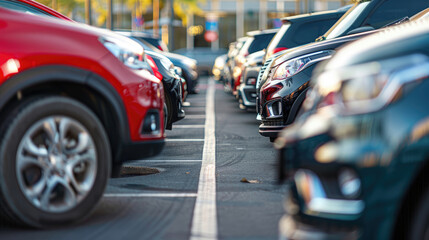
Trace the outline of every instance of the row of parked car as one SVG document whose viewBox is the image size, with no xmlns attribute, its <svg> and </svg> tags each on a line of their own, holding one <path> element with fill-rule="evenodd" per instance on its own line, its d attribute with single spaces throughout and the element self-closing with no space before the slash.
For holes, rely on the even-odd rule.
<svg viewBox="0 0 429 240">
<path fill-rule="evenodd" d="M 281 180 L 287 180 L 289 191 L 285 204 L 286 213 L 279 225 L 280 239 L 429 239 L 429 225 L 429 110 L 425 104 L 429 99 L 429 8 L 429 1 L 415 0 L 404 2 L 400 0 L 372 0 L 362 1 L 338 10 L 297 16 L 283 19 L 283 25 L 270 40 L 261 41 L 259 51 L 250 51 L 245 47 L 258 36 L 267 35 L 267 31 L 252 33 L 232 44 L 228 54 L 217 59 L 213 71 L 216 78 L 224 83 L 226 91 L 234 93 L 243 109 L 255 109 L 261 122 L 259 133 L 263 136 L 269 137 L 279 151 L 279 175 Z"/>
<path fill-rule="evenodd" d="M 195 60 L 169 52 L 158 39 L 140 33 L 128 32 L 114 32 L 77 23 L 65 16 L 37 2 L 30 0 L 0 0 L 0 214 L 12 222 L 42 228 L 70 223 L 81 219 L 88 215 L 102 196 L 109 176 L 119 176 L 122 163 L 126 160 L 135 160 L 159 154 L 164 147 L 165 129 L 172 129 L 172 124 L 186 116 L 182 107 L 187 93 L 194 93 L 198 78 Z"/>
</svg>

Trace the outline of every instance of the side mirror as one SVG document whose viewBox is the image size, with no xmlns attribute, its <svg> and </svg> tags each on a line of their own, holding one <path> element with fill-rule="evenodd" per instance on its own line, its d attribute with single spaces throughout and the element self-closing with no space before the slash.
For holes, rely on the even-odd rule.
<svg viewBox="0 0 429 240">
<path fill-rule="evenodd" d="M 375 28 L 371 26 L 363 26 L 352 30 L 347 33 L 347 35 L 349 35 L 359 33 L 375 30 Z"/>
</svg>

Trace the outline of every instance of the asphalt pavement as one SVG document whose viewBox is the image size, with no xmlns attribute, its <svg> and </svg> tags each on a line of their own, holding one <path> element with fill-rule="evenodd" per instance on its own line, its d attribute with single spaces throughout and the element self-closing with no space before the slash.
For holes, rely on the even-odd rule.
<svg viewBox="0 0 429 240">
<path fill-rule="evenodd" d="M 213 239 L 277 239 L 278 231 L 278 222 L 283 214 L 283 201 L 286 191 L 285 186 L 277 185 L 276 152 L 269 140 L 258 134 L 258 122 L 255 118 L 255 113 L 240 110 L 234 96 L 223 92 L 223 86 L 217 83 L 208 84 L 212 81 L 201 77 L 197 95 L 189 95 L 187 101 L 191 104 L 185 108 L 186 118 L 173 125 L 173 131 L 167 131 L 167 141 L 162 153 L 153 158 L 125 163 L 128 171 L 121 177 L 110 180 L 104 196 L 92 214 L 86 219 L 74 225 L 50 230 L 37 230 L 13 226 L 0 219 L 0 240 L 17 239 L 45 240 L 50 239 L 74 240 L 139 239 L 195 239 L 206 237 Z M 212 89 L 212 95 L 207 96 L 208 89 Z"/>
</svg>

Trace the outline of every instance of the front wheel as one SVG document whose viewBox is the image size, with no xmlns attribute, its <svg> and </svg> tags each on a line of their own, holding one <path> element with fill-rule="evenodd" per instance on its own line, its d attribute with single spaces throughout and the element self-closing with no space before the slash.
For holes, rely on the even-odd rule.
<svg viewBox="0 0 429 240">
<path fill-rule="evenodd" d="M 5 123 L 9 124 L 5 129 L 0 146 L 0 207 L 4 215 L 17 223 L 42 228 L 71 223 L 86 217 L 96 205 L 103 193 L 110 173 L 111 161 L 110 145 L 102 124 L 93 112 L 80 102 L 64 97 L 46 97 L 24 102 L 11 114 Z"/>
</svg>

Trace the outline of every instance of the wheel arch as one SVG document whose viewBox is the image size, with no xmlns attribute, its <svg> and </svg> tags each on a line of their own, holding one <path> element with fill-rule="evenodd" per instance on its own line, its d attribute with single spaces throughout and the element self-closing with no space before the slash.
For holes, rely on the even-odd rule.
<svg viewBox="0 0 429 240">
<path fill-rule="evenodd" d="M 396 219 L 394 223 L 393 231 L 391 233 L 391 239 L 406 239 L 407 233 L 411 226 L 411 222 L 410 220 L 417 210 L 417 207 L 422 195 L 426 192 L 428 187 L 427 182 L 429 182 L 429 157 L 428 155 L 418 168 L 419 169 L 414 179 L 412 180 L 409 188 L 406 192 L 399 206 Z"/>
<path fill-rule="evenodd" d="M 69 97 L 82 103 L 88 107 L 95 113 L 102 123 L 109 138 L 113 162 L 114 165 L 120 165 L 122 160 L 123 150 L 122 144 L 130 139 L 126 111 L 121 98 L 113 86 L 100 76 L 89 71 L 73 67 L 60 65 L 50 65 L 29 69 L 15 75 L 10 78 L 0 86 L 0 121 L 11 110 L 24 99 L 35 96 L 48 95 L 60 95 Z"/>
</svg>

